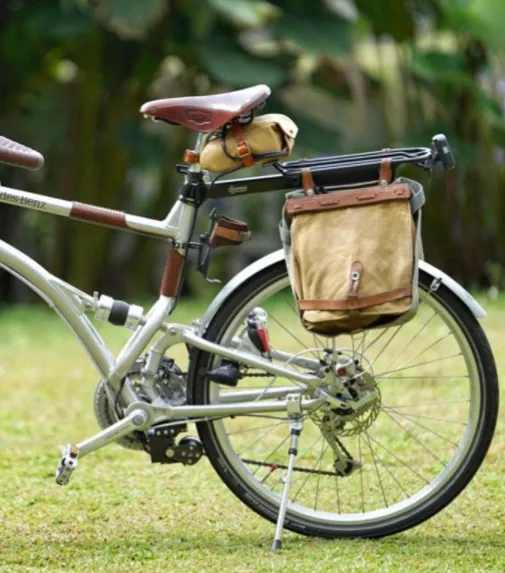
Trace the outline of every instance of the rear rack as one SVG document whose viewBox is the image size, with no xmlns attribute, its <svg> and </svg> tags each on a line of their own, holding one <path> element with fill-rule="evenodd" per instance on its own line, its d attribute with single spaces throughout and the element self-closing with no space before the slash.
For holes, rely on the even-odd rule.
<svg viewBox="0 0 505 573">
<path fill-rule="evenodd" d="M 431 148 L 423 147 L 400 148 L 310 159 L 304 159 L 270 164 L 277 170 L 278 174 L 229 180 L 218 180 L 219 176 L 213 181 L 209 188 L 208 197 L 213 198 L 267 192 L 277 190 L 292 190 L 302 188 L 301 171 L 306 168 L 310 169 L 315 185 L 330 191 L 338 188 L 363 186 L 378 183 L 381 163 L 384 159 L 391 159 L 393 178 L 399 165 L 412 164 L 428 171 L 438 165 L 448 170 L 455 166 L 454 156 L 445 136 L 440 134 L 433 137 Z"/>
</svg>

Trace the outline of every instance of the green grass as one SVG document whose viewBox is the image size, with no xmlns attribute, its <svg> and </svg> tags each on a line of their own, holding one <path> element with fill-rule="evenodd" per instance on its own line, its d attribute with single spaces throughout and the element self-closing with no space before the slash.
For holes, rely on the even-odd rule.
<svg viewBox="0 0 505 573">
<path fill-rule="evenodd" d="M 92 435 L 97 429 L 91 402 L 97 377 L 84 352 L 58 318 L 39 308 L 8 311 L 0 316 L 0 571 L 8 573 L 38 571 L 113 572 L 210 571 L 252 572 L 257 571 L 420 571 L 453 572 L 501 571 L 505 570 L 505 546 L 503 539 L 505 516 L 505 472 L 504 466 L 505 429 L 501 420 L 489 455 L 474 481 L 454 503 L 429 521 L 405 533 L 376 541 L 312 539 L 285 532 L 285 550 L 275 555 L 269 551 L 275 527 L 246 508 L 224 487 L 205 459 L 195 467 L 151 465 L 146 455 L 111 446 L 83 459 L 71 484 L 65 488 L 55 486 L 53 478 L 59 445 Z M 505 368 L 504 350 L 505 298 L 486 304 L 490 316 L 482 322 L 494 348 L 500 376 Z M 116 351 L 128 335 L 119 329 L 102 325 L 101 332 Z M 199 315 L 204 307 L 185 305 L 173 317 L 181 323 Z M 185 368 L 181 348 L 174 355 Z"/>
</svg>

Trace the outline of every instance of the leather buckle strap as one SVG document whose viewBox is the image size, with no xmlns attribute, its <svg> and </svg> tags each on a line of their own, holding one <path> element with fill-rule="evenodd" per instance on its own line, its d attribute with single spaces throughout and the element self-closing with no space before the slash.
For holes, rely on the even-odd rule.
<svg viewBox="0 0 505 573">
<path fill-rule="evenodd" d="M 315 191 L 315 185 L 312 174 L 309 168 L 301 168 L 301 181 L 304 192 L 306 196 L 310 196 L 314 195 Z"/>
<path fill-rule="evenodd" d="M 222 246 L 240 245 L 242 243 L 250 239 L 251 235 L 246 223 L 223 216 L 220 216 L 211 234 L 209 241 L 210 247 L 214 248 Z"/>
<path fill-rule="evenodd" d="M 381 185 L 386 185 L 391 182 L 392 178 L 392 167 L 390 158 L 383 158 L 380 165 L 379 177 L 379 181 Z"/>
<path fill-rule="evenodd" d="M 242 162 L 245 167 L 250 167 L 255 164 L 255 160 L 253 156 L 245 135 L 244 131 L 242 127 L 238 121 L 234 121 L 231 125 L 231 129 L 235 139 L 236 145 L 237 156 Z"/>
<path fill-rule="evenodd" d="M 369 296 L 351 298 L 343 300 L 298 300 L 299 311 L 308 311 L 312 310 L 327 311 L 339 310 L 340 311 L 349 311 L 363 309 L 395 300 L 412 296 L 413 293 L 412 286 L 407 287 L 384 292 Z"/>
</svg>

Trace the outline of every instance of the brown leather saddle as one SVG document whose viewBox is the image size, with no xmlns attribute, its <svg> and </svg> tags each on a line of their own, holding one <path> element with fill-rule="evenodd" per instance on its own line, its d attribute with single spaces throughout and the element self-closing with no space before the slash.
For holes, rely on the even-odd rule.
<svg viewBox="0 0 505 573">
<path fill-rule="evenodd" d="M 142 114 L 174 124 L 183 126 L 198 132 L 209 132 L 216 131 L 234 118 L 248 113 L 261 104 L 267 99 L 271 92 L 270 88 L 265 85 L 259 85 L 252 87 L 227 93 L 205 96 L 196 96 L 155 100 L 146 103 L 139 109 Z"/>
</svg>

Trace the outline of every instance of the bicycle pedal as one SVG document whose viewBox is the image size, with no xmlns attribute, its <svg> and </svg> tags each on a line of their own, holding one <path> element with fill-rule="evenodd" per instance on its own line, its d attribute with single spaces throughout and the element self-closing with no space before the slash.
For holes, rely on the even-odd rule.
<svg viewBox="0 0 505 573">
<path fill-rule="evenodd" d="M 220 366 L 206 373 L 207 378 L 211 381 L 230 386 L 237 386 L 238 381 L 241 377 L 239 363 L 232 361 L 223 360 Z"/>
<path fill-rule="evenodd" d="M 62 448 L 62 454 L 58 466 L 57 465 L 55 480 L 58 485 L 67 485 L 73 472 L 77 468 L 79 450 L 74 444 L 68 444 L 66 447 Z"/>
</svg>

